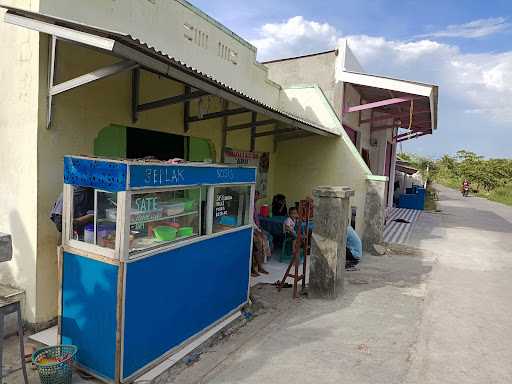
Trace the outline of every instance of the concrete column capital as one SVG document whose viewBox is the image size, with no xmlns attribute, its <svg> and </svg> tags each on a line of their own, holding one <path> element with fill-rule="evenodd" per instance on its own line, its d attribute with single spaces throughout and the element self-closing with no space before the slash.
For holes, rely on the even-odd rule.
<svg viewBox="0 0 512 384">
<path fill-rule="evenodd" d="M 313 196 L 317 198 L 336 198 L 347 199 L 354 196 L 354 191 L 352 188 L 345 186 L 319 186 L 313 189 Z"/>
</svg>

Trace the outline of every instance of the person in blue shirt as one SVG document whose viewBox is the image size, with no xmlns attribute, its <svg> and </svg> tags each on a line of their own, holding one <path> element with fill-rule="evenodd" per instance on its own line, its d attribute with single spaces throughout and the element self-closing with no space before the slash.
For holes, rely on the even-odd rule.
<svg viewBox="0 0 512 384">
<path fill-rule="evenodd" d="M 92 222 L 94 219 L 94 188 L 75 186 L 73 188 L 73 225 L 75 229 L 83 234 L 83 229 L 86 224 Z M 54 222 L 59 232 L 62 232 L 62 227 L 63 195 L 61 192 L 50 213 L 50 220 Z"/>
<path fill-rule="evenodd" d="M 362 243 L 358 235 L 354 229 L 348 224 L 347 230 L 346 251 L 346 262 L 345 269 L 353 269 L 360 262 L 362 255 Z"/>
</svg>

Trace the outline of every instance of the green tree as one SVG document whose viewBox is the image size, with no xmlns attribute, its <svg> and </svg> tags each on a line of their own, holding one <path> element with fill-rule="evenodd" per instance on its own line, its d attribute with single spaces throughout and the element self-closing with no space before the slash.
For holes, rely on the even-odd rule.
<svg viewBox="0 0 512 384">
<path fill-rule="evenodd" d="M 458 162 L 459 177 L 467 179 L 472 183 L 477 185 L 477 189 L 480 189 L 480 186 L 485 183 L 487 176 L 485 172 L 485 165 L 482 157 L 473 152 L 464 150 L 459 150 L 456 155 Z"/>
<path fill-rule="evenodd" d="M 460 185 L 464 178 L 468 179 L 477 189 L 483 188 L 486 192 L 490 192 L 499 188 L 508 186 L 512 184 L 512 159 L 485 159 L 481 156 L 473 152 L 466 150 L 459 150 L 455 156 L 445 155 L 439 159 L 432 162 L 428 159 L 409 154 L 409 158 L 414 159 L 416 166 L 423 171 L 428 164 L 431 171 L 429 177 L 439 182 L 452 186 Z"/>
</svg>

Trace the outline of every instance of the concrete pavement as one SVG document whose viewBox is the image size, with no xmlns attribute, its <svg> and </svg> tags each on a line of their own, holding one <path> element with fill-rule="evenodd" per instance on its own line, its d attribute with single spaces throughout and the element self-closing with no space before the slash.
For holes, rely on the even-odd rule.
<svg viewBox="0 0 512 384">
<path fill-rule="evenodd" d="M 474 197 L 462 198 L 458 192 L 439 187 L 441 213 L 421 215 L 408 244 L 412 248 L 396 248 L 391 255 L 380 257 L 366 256 L 360 271 L 348 273 L 345 297 L 336 301 L 303 300 L 262 328 L 254 329 L 251 337 L 245 338 L 243 329 L 228 342 L 239 346 L 206 371 L 201 361 L 186 370 L 186 380 L 180 381 L 180 374 L 174 382 L 196 382 L 221 384 L 242 383 L 413 383 L 512 383 L 512 277 L 512 208 Z M 202 376 L 195 376 L 193 371 L 202 369 Z"/>
<path fill-rule="evenodd" d="M 381 257 L 365 255 L 360 271 L 347 273 L 345 296 L 333 301 L 302 299 L 292 302 L 290 289 L 279 293 L 270 285 L 259 285 L 251 291 L 260 307 L 251 321 L 242 320 L 234 326 L 158 378 L 155 382 L 180 384 L 203 383 L 224 384 L 357 383 L 388 384 L 512 383 L 512 208 L 475 197 L 462 198 L 458 192 L 439 187 L 441 213 L 422 213 L 406 246 L 393 246 L 389 254 Z M 18 371 L 5 381 L 19 384 Z"/>
<path fill-rule="evenodd" d="M 419 335 L 407 381 L 409 383 L 512 383 L 512 208 L 476 197 L 462 198 L 459 192 L 438 186 L 442 215 L 424 215 L 411 239 L 412 245 L 429 250 L 438 256 L 427 285 L 427 295 Z"/>
</svg>

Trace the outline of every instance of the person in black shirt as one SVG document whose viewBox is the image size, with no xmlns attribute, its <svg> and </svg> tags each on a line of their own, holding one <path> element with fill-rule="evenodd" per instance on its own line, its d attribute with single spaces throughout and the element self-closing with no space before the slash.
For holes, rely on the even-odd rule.
<svg viewBox="0 0 512 384">
<path fill-rule="evenodd" d="M 283 194 L 277 194 L 273 197 L 272 204 L 272 215 L 275 216 L 286 216 L 288 215 L 288 211 L 287 207 L 286 198 Z"/>
</svg>

